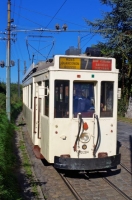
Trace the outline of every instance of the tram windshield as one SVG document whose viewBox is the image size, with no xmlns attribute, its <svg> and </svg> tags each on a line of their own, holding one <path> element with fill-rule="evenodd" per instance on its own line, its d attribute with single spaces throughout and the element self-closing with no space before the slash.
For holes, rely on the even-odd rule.
<svg viewBox="0 0 132 200">
<path fill-rule="evenodd" d="M 100 99 L 101 103 L 100 110 L 100 117 L 113 117 L 113 93 L 114 83 L 110 81 L 102 81 L 101 84 L 101 95 Z"/>
<path fill-rule="evenodd" d="M 86 82 L 78 82 L 74 81 L 73 86 L 73 117 L 76 118 L 78 113 L 81 113 L 83 118 L 89 118 L 93 117 L 94 109 L 95 111 L 94 104 L 94 83 Z"/>
</svg>

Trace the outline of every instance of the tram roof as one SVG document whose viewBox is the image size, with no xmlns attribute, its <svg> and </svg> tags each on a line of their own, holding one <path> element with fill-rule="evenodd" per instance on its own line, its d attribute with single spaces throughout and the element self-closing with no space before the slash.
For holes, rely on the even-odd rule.
<svg viewBox="0 0 132 200">
<path fill-rule="evenodd" d="M 36 64 L 33 63 L 30 67 L 25 74 L 23 78 L 23 82 L 32 74 L 36 72 L 40 71 L 44 69 L 48 69 L 49 67 L 53 67 L 53 69 L 58 70 L 88 70 L 107 71 L 118 71 L 115 66 L 116 66 L 115 62 L 115 58 L 105 57 L 95 57 L 87 56 L 86 54 L 83 54 L 79 55 L 55 55 L 53 59 L 49 59 L 45 61 L 40 61 Z M 87 69 L 86 67 L 87 64 Z"/>
</svg>

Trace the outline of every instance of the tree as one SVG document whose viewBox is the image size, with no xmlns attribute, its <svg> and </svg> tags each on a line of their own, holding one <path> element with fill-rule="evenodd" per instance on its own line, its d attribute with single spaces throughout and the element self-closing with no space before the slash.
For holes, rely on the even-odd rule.
<svg viewBox="0 0 132 200">
<path fill-rule="evenodd" d="M 119 68 L 120 72 L 119 80 L 119 84 L 122 88 L 122 95 L 125 99 L 123 100 L 128 100 L 128 99 L 132 92 L 132 1 L 130 0 L 100 0 L 101 3 L 105 5 L 110 6 L 111 9 L 110 12 L 105 12 L 103 16 L 103 19 L 98 19 L 93 22 L 89 21 L 90 20 L 85 19 L 86 23 L 91 27 L 91 31 L 95 34 L 100 34 L 105 39 L 105 43 L 99 43 L 97 46 L 101 48 L 103 52 L 103 54 L 114 57 L 117 59 L 117 68 Z"/>
</svg>

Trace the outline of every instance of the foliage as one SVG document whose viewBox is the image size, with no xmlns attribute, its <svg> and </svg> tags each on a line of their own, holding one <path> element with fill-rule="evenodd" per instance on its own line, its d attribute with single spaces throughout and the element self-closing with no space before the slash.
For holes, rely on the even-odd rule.
<svg viewBox="0 0 132 200">
<path fill-rule="evenodd" d="M 5 110 L 6 106 L 6 101 L 5 90 L 6 86 L 5 83 L 0 83 L 0 199 L 3 200 L 9 200 L 7 199 L 14 200 L 18 200 L 22 199 L 20 197 L 19 187 L 17 183 L 17 180 L 15 175 L 16 171 L 16 158 L 13 152 L 13 142 L 15 126 L 11 123 L 8 121 Z M 14 121 L 16 117 L 21 110 L 22 104 L 21 102 L 17 97 L 14 102 L 13 99 L 14 95 L 16 95 L 16 93 L 15 89 L 12 93 L 11 105 L 12 109 L 12 121 Z"/>
<path fill-rule="evenodd" d="M 98 19 L 93 22 L 90 21 L 86 19 L 87 24 L 93 29 L 90 30 L 94 33 L 102 35 L 105 40 L 105 43 L 100 43 L 96 46 L 100 47 L 104 55 L 109 56 L 115 57 L 117 61 L 117 67 L 120 71 L 119 80 L 119 84 L 122 89 L 123 94 L 126 102 L 127 101 L 128 101 L 132 91 L 132 14 L 131 16 L 132 10 L 132 4 L 131 0 L 120 0 L 122 1 L 114 0 L 100 0 L 100 2 L 104 5 L 108 6 L 111 8 L 110 12 L 105 12 L 103 16 L 103 19 Z"/>
<path fill-rule="evenodd" d="M 4 82 L 0 82 L 0 93 L 2 93 L 6 94 L 6 86 Z"/>
<path fill-rule="evenodd" d="M 125 117 L 125 114 L 127 110 L 127 106 L 125 101 L 123 99 L 119 99 L 121 100 L 118 100 L 118 116 Z"/>
<path fill-rule="evenodd" d="M 6 106 L 6 99 L 5 94 L 1 93 L 0 94 L 0 110 L 5 110 Z"/>
<path fill-rule="evenodd" d="M 9 200 L 20 199 L 20 197 L 17 182 L 15 175 L 15 157 L 13 153 L 13 144 L 12 142 L 14 130 L 14 126 L 10 123 L 9 123 L 5 112 L 3 111 L 1 112 L 0 113 L 0 153 L 0 199 L 6 200 L 11 199 Z"/>
<path fill-rule="evenodd" d="M 12 121 L 13 123 L 16 119 L 19 113 L 21 112 L 22 108 L 22 101 L 17 102 L 17 100 L 15 104 L 15 102 L 11 104 L 11 115 Z"/>
</svg>

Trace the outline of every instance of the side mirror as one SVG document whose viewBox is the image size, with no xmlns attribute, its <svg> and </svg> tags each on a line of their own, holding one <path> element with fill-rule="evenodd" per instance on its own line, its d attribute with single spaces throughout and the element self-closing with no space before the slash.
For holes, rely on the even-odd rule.
<svg viewBox="0 0 132 200">
<path fill-rule="evenodd" d="M 48 96 L 49 94 L 49 89 L 47 85 L 47 87 L 41 86 L 39 86 L 39 98 L 44 98 L 44 96 Z"/>
</svg>

